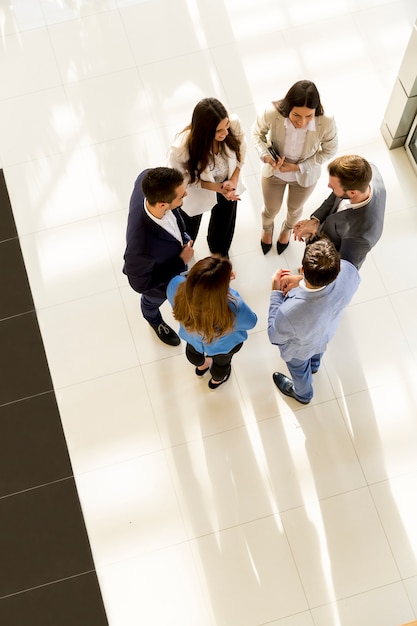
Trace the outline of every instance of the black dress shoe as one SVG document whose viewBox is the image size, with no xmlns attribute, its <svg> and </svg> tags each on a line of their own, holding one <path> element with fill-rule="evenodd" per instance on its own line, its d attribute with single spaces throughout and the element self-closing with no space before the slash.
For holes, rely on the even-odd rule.
<svg viewBox="0 0 417 626">
<path fill-rule="evenodd" d="M 292 380 L 283 374 L 278 372 L 273 372 L 273 380 L 275 384 L 281 392 L 285 395 L 290 397 L 303 404 L 308 404 L 310 401 L 304 401 L 298 398 L 295 393 L 293 384 Z"/>
<path fill-rule="evenodd" d="M 208 387 L 213 390 L 218 388 L 219 387 L 229 379 L 231 372 L 231 367 L 230 365 L 229 370 L 225 377 L 220 381 L 216 383 L 213 382 L 213 379 L 210 379 L 208 383 Z"/>
<path fill-rule="evenodd" d="M 278 255 L 282 254 L 285 251 L 289 244 L 289 242 L 284 244 L 277 241 L 277 251 Z"/>
<path fill-rule="evenodd" d="M 261 247 L 264 255 L 265 255 L 270 251 L 272 247 L 272 243 L 270 244 L 264 243 L 261 239 Z"/>
<path fill-rule="evenodd" d="M 181 342 L 180 338 L 174 330 L 170 327 L 163 321 L 157 325 L 151 325 L 152 329 L 153 329 L 160 340 L 164 343 L 171 346 L 178 346 Z"/>
</svg>

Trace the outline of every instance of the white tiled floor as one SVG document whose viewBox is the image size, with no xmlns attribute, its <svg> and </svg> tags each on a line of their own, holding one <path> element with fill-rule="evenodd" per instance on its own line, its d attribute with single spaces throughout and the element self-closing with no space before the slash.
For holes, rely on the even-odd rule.
<svg viewBox="0 0 417 626">
<path fill-rule="evenodd" d="M 417 180 L 402 148 L 389 152 L 378 129 L 417 14 L 415 0 L 292 0 L 288 3 L 267 0 L 11 0 L 0 2 L 2 44 L 0 72 L 0 164 L 6 176 L 110 625 L 122 626 L 396 626 L 417 617 Z M 266 334 L 270 278 L 277 266 L 298 266 L 303 244 L 292 243 L 284 255 L 262 255 L 259 246 L 261 197 L 258 160 L 250 140 L 244 179 L 247 189 L 240 206 L 232 256 L 237 275 L 236 286 L 260 318 L 234 363 L 231 381 L 214 394 L 195 376 L 180 347 L 171 349 L 158 342 L 140 315 L 137 298 L 121 272 L 128 201 L 136 175 L 147 166 L 165 165 L 166 150 L 175 133 L 188 123 L 195 102 L 212 94 L 240 116 L 248 133 L 258 108 L 282 95 L 300 77 L 316 81 L 326 109 L 335 113 L 340 135 L 339 153 L 356 152 L 378 164 L 389 191 L 384 235 L 361 269 L 362 283 L 339 328 L 315 380 L 315 398 L 307 408 L 282 397 L 273 386 L 271 373 L 285 368 Z M 328 194 L 325 171 L 306 209 L 306 215 Z M 195 249 L 199 258 L 208 254 L 203 227 Z M 175 325 L 166 303 L 163 316 Z"/>
</svg>

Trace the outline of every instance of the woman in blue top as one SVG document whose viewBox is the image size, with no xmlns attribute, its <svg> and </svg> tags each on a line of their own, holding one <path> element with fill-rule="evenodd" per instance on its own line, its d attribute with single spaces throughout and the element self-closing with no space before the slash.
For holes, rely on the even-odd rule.
<svg viewBox="0 0 417 626">
<path fill-rule="evenodd" d="M 185 277 L 180 275 L 173 278 L 168 285 L 167 297 L 173 308 L 174 317 L 180 324 L 179 336 L 186 341 L 186 357 L 196 367 L 195 374 L 201 376 L 210 369 L 212 377 L 208 383 L 209 389 L 215 389 L 230 378 L 231 368 L 231 361 L 234 354 L 240 350 L 248 335 L 247 330 L 256 326 L 257 316 L 243 301 L 238 292 L 230 288 L 230 281 L 235 277 L 229 259 L 218 255 L 212 255 L 197 262 Z"/>
</svg>

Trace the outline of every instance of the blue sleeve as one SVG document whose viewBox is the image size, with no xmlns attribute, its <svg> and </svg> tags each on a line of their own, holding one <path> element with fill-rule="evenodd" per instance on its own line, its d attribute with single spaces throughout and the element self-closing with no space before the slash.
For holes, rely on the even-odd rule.
<svg viewBox="0 0 417 626">
<path fill-rule="evenodd" d="M 172 278 L 167 287 L 167 298 L 172 307 L 174 306 L 174 302 L 175 294 L 178 288 L 179 284 L 185 280 L 186 279 L 182 276 L 177 275 L 173 278 Z"/>
<path fill-rule="evenodd" d="M 270 295 L 270 304 L 268 318 L 268 336 L 271 343 L 275 345 L 282 345 L 291 341 L 295 334 L 291 324 L 287 324 L 288 321 L 287 316 L 282 314 L 280 308 L 284 300 L 284 295 L 281 291 L 273 290 Z"/>
<path fill-rule="evenodd" d="M 230 289 L 231 294 L 235 297 L 237 301 L 236 330 L 248 330 L 252 328 L 256 325 L 257 321 L 257 316 L 250 308 L 242 299 L 240 295 L 237 291 Z"/>
</svg>

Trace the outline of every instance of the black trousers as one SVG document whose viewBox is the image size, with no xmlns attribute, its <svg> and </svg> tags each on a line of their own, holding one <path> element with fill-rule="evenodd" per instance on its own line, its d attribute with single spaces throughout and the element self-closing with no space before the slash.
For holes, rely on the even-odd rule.
<svg viewBox="0 0 417 626">
<path fill-rule="evenodd" d="M 212 377 L 215 381 L 221 381 L 228 373 L 233 355 L 241 349 L 243 343 L 238 343 L 228 354 L 209 355 L 212 360 L 212 364 L 210 370 Z M 186 346 L 186 357 L 193 365 L 198 366 L 203 365 L 206 357 L 206 355 L 197 351 L 191 344 L 187 343 Z"/>
<path fill-rule="evenodd" d="M 237 209 L 237 201 L 228 200 L 221 194 L 217 193 L 217 203 L 212 209 L 208 228 L 207 239 L 208 245 L 211 253 L 216 253 L 228 257 L 231 243 L 234 235 Z M 202 219 L 202 215 L 190 217 L 184 211 L 180 209 L 183 218 L 185 223 L 186 231 L 194 242 L 197 237 Z"/>
</svg>

